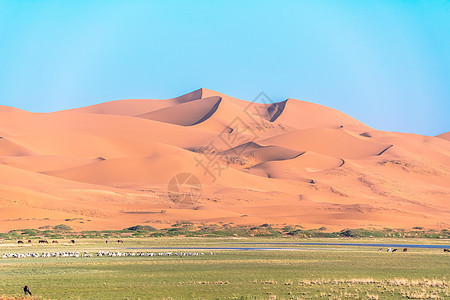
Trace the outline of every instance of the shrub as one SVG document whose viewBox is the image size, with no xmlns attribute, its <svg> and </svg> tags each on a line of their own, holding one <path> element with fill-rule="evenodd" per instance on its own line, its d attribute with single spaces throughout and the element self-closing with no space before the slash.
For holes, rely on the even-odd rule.
<svg viewBox="0 0 450 300">
<path fill-rule="evenodd" d="M 73 230 L 70 226 L 63 224 L 58 225 L 54 226 L 54 230 L 59 231 L 71 231 Z"/>
<path fill-rule="evenodd" d="M 171 226 L 174 227 L 178 227 L 188 225 L 190 226 L 194 224 L 190 221 L 177 221 L 176 223 Z"/>
<path fill-rule="evenodd" d="M 356 235 L 352 232 L 354 231 L 350 229 L 345 229 L 347 230 L 343 230 L 339 233 L 341 236 L 348 237 L 353 237 Z"/>
<path fill-rule="evenodd" d="M 286 226 L 281 229 L 285 232 L 289 232 L 293 230 L 294 228 L 291 226 Z"/>
<path fill-rule="evenodd" d="M 22 233 L 22 235 L 36 236 L 38 233 L 38 231 L 33 229 L 24 229 Z"/>
<path fill-rule="evenodd" d="M 137 225 L 125 229 L 125 230 L 136 231 L 157 231 L 157 229 L 151 226 L 147 225 Z"/>
</svg>

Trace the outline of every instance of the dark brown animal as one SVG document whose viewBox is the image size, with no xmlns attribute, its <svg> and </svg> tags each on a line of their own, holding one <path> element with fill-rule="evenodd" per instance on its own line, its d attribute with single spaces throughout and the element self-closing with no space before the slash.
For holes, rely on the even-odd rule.
<svg viewBox="0 0 450 300">
<path fill-rule="evenodd" d="M 75 244 L 75 240 L 71 240 L 70 243 Z"/>
<path fill-rule="evenodd" d="M 404 247 L 403 252 L 407 252 L 408 250 L 409 249 L 405 248 Z"/>
<path fill-rule="evenodd" d="M 24 242 L 19 240 L 18 243 L 19 244 L 24 244 Z"/>
<path fill-rule="evenodd" d="M 123 240 L 118 240 L 117 243 L 123 243 Z"/>
<path fill-rule="evenodd" d="M 54 244 L 58 244 L 58 241 L 54 240 L 51 242 Z"/>
<path fill-rule="evenodd" d="M 29 295 L 32 296 L 32 294 L 28 286 L 24 286 L 23 290 L 24 289 L 25 296 Z"/>
<path fill-rule="evenodd" d="M 30 240 L 28 240 L 28 243 L 32 243 L 32 241 Z"/>
<path fill-rule="evenodd" d="M 398 251 L 398 249 L 393 249 L 392 252 L 394 252 Z"/>
<path fill-rule="evenodd" d="M 445 253 L 446 252 L 450 252 L 450 249 L 443 249 Z"/>
<path fill-rule="evenodd" d="M 39 240 L 40 245 L 42 243 L 48 244 L 48 241 L 46 240 Z"/>
</svg>

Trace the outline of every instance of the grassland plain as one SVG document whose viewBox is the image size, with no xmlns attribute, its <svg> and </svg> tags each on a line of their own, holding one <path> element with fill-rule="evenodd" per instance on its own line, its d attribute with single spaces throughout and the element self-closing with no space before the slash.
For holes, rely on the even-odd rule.
<svg viewBox="0 0 450 300">
<path fill-rule="evenodd" d="M 178 249 L 190 252 L 205 252 L 204 256 L 129 257 L 29 258 L 0 258 L 0 294 L 9 299 L 22 296 L 22 287 L 27 284 L 38 299 L 316 299 L 444 299 L 449 298 L 450 255 L 439 249 L 410 249 L 405 253 L 378 252 L 378 247 L 372 247 L 264 244 L 282 242 L 391 243 L 448 245 L 450 240 L 412 239 L 309 239 L 225 238 L 166 237 L 162 238 L 137 238 L 125 239 L 122 245 L 111 239 L 107 245 L 103 239 L 78 239 L 74 246 L 66 240 L 59 240 L 59 244 L 40 245 L 35 242 L 18 246 L 16 241 L 7 241 L 0 245 L 0 254 L 11 253 L 74 251 L 135 251 L 166 252 Z M 228 247 L 262 247 L 275 249 L 262 251 L 211 250 L 185 249 L 189 247 L 221 248 Z M 297 250 L 280 250 L 275 248 L 292 248 Z M 246 243 L 265 243 L 251 245 Z M 208 255 L 212 251 L 217 255 Z M 162 249 L 170 247 L 175 249 Z"/>
</svg>

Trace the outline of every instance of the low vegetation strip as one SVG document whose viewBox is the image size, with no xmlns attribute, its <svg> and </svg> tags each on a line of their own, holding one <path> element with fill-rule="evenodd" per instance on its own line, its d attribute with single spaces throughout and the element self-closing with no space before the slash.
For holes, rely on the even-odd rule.
<svg viewBox="0 0 450 300">
<path fill-rule="evenodd" d="M 386 228 L 378 230 L 372 229 L 345 229 L 333 232 L 324 227 L 316 229 L 306 229 L 301 226 L 287 226 L 279 227 L 268 224 L 256 225 L 235 225 L 231 223 L 225 224 L 195 224 L 189 221 L 180 221 L 167 228 L 157 229 L 148 225 L 138 225 L 120 230 L 84 231 L 78 232 L 74 232 L 70 226 L 63 224 L 52 227 L 50 226 L 40 229 L 23 229 L 13 230 L 6 233 L 0 233 L 0 240 L 27 239 L 33 239 L 46 238 L 50 239 L 73 238 L 96 238 L 151 237 L 174 237 L 178 236 L 197 237 L 272 237 L 276 238 L 281 237 L 304 238 L 340 238 L 344 237 L 353 238 L 418 238 L 441 239 L 450 239 L 450 229 L 445 229 L 439 230 L 427 229 L 420 227 L 415 227 L 411 229 L 396 229 Z"/>
</svg>

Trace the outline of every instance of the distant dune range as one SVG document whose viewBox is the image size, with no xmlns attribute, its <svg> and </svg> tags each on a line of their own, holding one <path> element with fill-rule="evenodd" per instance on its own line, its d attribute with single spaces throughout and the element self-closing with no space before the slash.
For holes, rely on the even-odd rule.
<svg viewBox="0 0 450 300">
<path fill-rule="evenodd" d="M 292 99 L 274 103 L 252 103 L 206 89 L 201 89 L 176 98 L 164 100 L 135 99 L 115 101 L 69 110 L 50 113 L 34 113 L 0 105 L 0 231 L 22 228 L 33 228 L 66 224 L 77 230 L 98 229 L 120 229 L 138 224 L 148 224 L 159 228 L 183 219 L 198 222 L 248 224 L 299 224 L 307 228 L 326 227 L 333 230 L 343 228 L 411 228 L 417 226 L 439 229 L 450 227 L 450 131 L 435 137 L 393 132 L 378 131 L 341 112 L 324 106 Z M 181 182 L 197 177 L 201 186 L 201 195 L 197 185 Z M 168 187 L 170 181 L 181 183 L 179 192 Z M 196 177 L 186 176 L 174 177 L 180 174 L 192 174 Z"/>
</svg>

